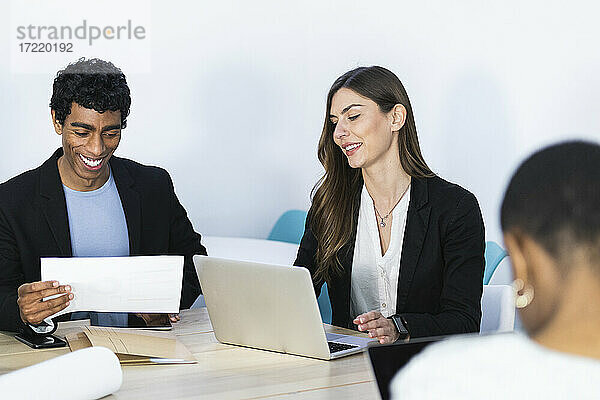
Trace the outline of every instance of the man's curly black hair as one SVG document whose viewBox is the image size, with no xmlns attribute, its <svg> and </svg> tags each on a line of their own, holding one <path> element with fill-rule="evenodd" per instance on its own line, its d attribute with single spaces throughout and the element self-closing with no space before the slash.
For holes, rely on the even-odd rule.
<svg viewBox="0 0 600 400">
<path fill-rule="evenodd" d="M 126 119 L 129 114 L 131 101 L 130 92 L 125 76 L 122 71 L 111 63 L 96 58 L 90 59 L 81 58 L 77 61 L 68 65 L 65 69 L 58 71 L 53 84 L 53 92 L 50 104 L 51 109 L 55 111 L 56 120 L 62 125 L 71 111 L 72 102 L 84 107 L 101 113 L 108 110 L 121 112 L 121 127 L 126 128 Z"/>
</svg>

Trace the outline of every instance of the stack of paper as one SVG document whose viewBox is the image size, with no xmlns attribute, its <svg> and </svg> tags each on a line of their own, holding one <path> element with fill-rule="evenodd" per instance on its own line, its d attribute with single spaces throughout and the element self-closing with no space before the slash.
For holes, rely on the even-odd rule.
<svg viewBox="0 0 600 400">
<path fill-rule="evenodd" d="M 67 334 L 66 339 L 72 352 L 82 348 L 99 346 L 106 347 L 116 354 L 121 364 L 128 365 L 173 364 L 185 364 L 197 362 L 191 352 L 171 334 L 142 331 L 134 331 L 115 328 L 84 326 L 82 332 Z"/>
</svg>

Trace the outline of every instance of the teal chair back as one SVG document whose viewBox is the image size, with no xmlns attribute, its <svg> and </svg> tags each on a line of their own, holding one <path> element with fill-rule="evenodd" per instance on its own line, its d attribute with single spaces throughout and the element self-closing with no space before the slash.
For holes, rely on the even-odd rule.
<svg viewBox="0 0 600 400">
<path fill-rule="evenodd" d="M 496 242 L 492 241 L 488 241 L 486 242 L 484 258 L 485 256 L 485 266 L 483 284 L 486 285 L 488 284 L 493 274 L 497 267 L 503 259 L 507 256 L 507 252 L 500 246 Z"/>
<path fill-rule="evenodd" d="M 331 324 L 332 320 L 332 311 L 328 291 L 327 285 L 328 284 L 324 283 L 321 289 L 321 293 L 317 300 L 318 300 L 318 304 L 322 319 L 322 322 L 329 324 Z"/>
<path fill-rule="evenodd" d="M 288 210 L 279 217 L 272 229 L 267 239 L 270 240 L 299 244 L 303 235 L 306 217 L 307 215 L 306 211 L 300 210 Z"/>
<path fill-rule="evenodd" d="M 272 240 L 299 244 L 303 235 L 307 212 L 300 210 L 289 210 L 282 214 L 276 222 L 269 235 L 267 240 Z M 332 312 L 328 292 L 327 284 L 323 284 L 320 295 L 318 298 L 318 306 L 324 323 L 331 324 L 332 318 Z"/>
</svg>

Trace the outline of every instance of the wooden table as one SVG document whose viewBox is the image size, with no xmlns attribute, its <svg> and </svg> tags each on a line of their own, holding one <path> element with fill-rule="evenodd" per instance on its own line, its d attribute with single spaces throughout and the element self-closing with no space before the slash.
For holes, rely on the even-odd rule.
<svg viewBox="0 0 600 400">
<path fill-rule="evenodd" d="M 365 353 L 358 354 L 331 361 L 324 361 L 297 356 L 221 344 L 215 339 L 206 308 L 200 308 L 182 311 L 182 320 L 174 326 L 174 333 L 188 348 L 198 360 L 198 364 L 182 365 L 123 366 L 123 384 L 120 390 L 105 399 L 138 399 L 142 398 L 187 399 L 209 398 L 214 399 L 262 399 L 266 398 L 337 399 L 378 399 L 379 395 Z M 14 339 L 12 334 L 0 333 L 0 375 L 69 352 L 67 348 L 57 349 L 34 350 Z M 61 323 L 56 335 L 61 336 L 80 329 L 81 321 Z M 340 332 L 361 335 L 360 333 L 326 325 L 327 332 Z M 66 383 L 68 381 L 68 371 L 64 371 Z"/>
</svg>

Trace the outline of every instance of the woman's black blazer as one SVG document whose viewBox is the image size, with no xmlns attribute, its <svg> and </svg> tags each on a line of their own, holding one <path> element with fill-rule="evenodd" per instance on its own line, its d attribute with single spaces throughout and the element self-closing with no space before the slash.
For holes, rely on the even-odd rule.
<svg viewBox="0 0 600 400">
<path fill-rule="evenodd" d="M 450 183 L 438 177 L 412 179 L 410 201 L 401 256 L 397 298 L 396 313 L 404 318 L 411 337 L 417 337 L 475 332 L 479 331 L 481 315 L 481 302 L 485 244 L 483 219 L 475 195 L 457 185 Z M 344 271 L 327 285 L 332 308 L 332 324 L 339 326 L 355 328 L 351 323 L 350 306 L 351 277 L 359 207 L 356 207 L 352 238 L 338 253 Z M 315 258 L 317 243 L 311 227 L 311 213 L 309 213 L 294 266 L 305 266 L 313 275 L 316 270 Z M 316 294 L 320 294 L 323 280 L 314 282 Z M 360 205 L 360 194 L 355 199 Z"/>
</svg>

